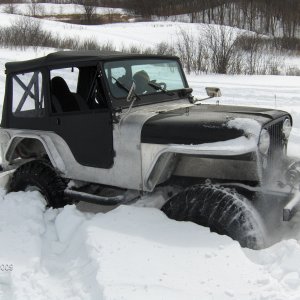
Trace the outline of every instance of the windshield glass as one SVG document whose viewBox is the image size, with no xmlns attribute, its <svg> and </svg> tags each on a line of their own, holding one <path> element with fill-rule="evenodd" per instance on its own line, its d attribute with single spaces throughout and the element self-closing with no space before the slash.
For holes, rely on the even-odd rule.
<svg viewBox="0 0 300 300">
<path fill-rule="evenodd" d="M 113 97 L 113 104 L 118 104 L 118 106 L 128 106 L 126 98 L 133 82 L 135 82 L 136 88 L 135 93 L 140 97 L 142 104 L 166 100 L 174 98 L 175 94 L 170 92 L 183 89 L 183 88 L 187 87 L 180 66 L 176 60 L 168 59 L 129 59 L 122 61 L 118 61 L 108 62 L 104 64 L 104 68 L 111 94 Z"/>
</svg>

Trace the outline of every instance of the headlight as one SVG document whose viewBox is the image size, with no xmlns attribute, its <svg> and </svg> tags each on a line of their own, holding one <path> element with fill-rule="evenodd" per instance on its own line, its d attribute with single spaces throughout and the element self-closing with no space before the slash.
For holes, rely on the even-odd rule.
<svg viewBox="0 0 300 300">
<path fill-rule="evenodd" d="M 283 136 L 284 134 L 285 139 L 288 139 L 291 131 L 292 130 L 292 126 L 291 121 L 288 117 L 283 123 L 282 130 Z"/>
<path fill-rule="evenodd" d="M 261 132 L 258 146 L 259 150 L 262 154 L 267 154 L 268 150 L 269 150 L 270 142 L 270 136 L 267 130 L 265 129 L 264 128 Z"/>
</svg>

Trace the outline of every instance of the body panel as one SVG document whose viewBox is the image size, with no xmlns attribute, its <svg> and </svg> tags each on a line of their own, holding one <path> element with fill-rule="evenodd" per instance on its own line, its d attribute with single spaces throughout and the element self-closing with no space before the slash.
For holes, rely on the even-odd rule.
<svg viewBox="0 0 300 300">
<path fill-rule="evenodd" d="M 2 131 L 8 132 L 12 138 L 17 137 L 35 136 L 40 139 L 48 150 L 54 165 L 62 174 L 64 177 L 84 181 L 116 186 L 124 188 L 149 191 L 153 190 L 155 186 L 161 179 L 149 185 L 149 178 L 153 175 L 153 171 L 158 161 L 162 155 L 171 153 L 172 157 L 169 155 L 167 163 L 171 163 L 173 170 L 177 174 L 182 174 L 188 171 L 180 166 L 185 156 L 196 156 L 200 157 L 211 156 L 222 156 L 231 159 L 237 156 L 250 153 L 256 153 L 258 138 L 253 136 L 250 138 L 243 136 L 223 142 L 204 143 L 197 145 L 157 144 L 141 143 L 141 134 L 144 124 L 150 119 L 163 111 L 172 111 L 179 108 L 187 109 L 193 106 L 185 100 L 181 100 L 174 103 L 174 101 L 160 105 L 151 105 L 134 108 L 130 114 L 125 116 L 120 124 L 114 124 L 113 129 L 113 147 L 116 155 L 114 163 L 110 169 L 98 168 L 82 165 L 75 158 L 67 142 L 60 136 L 54 132 L 48 131 L 39 132 L 39 131 L 26 130 L 2 129 Z M 179 161 L 173 160 L 173 154 L 179 158 Z M 161 174 L 161 176 L 168 176 L 172 174 Z M 130 176 L 127 175 L 130 169 Z M 52 154 L 56 151 L 56 155 Z"/>
</svg>

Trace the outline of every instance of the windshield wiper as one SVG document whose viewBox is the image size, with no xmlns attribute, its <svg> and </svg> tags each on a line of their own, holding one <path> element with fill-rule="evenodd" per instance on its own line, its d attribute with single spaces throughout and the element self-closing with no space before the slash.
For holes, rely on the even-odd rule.
<svg viewBox="0 0 300 300">
<path fill-rule="evenodd" d="M 115 80 L 117 84 L 117 86 L 127 92 L 127 97 L 126 97 L 127 99 L 128 102 L 132 102 L 130 101 L 128 101 L 128 99 L 132 98 L 128 96 L 130 96 L 130 94 L 134 94 L 133 95 L 137 100 L 141 100 L 141 99 L 131 88 L 129 89 L 121 82 L 117 79 L 115 77 L 111 76 L 111 78 Z"/>
<path fill-rule="evenodd" d="M 117 84 L 118 87 L 122 89 L 128 93 L 129 93 L 129 89 L 121 82 L 117 79 L 115 77 L 111 76 L 112 80 L 113 78 Z"/>
<path fill-rule="evenodd" d="M 171 96 L 175 95 L 175 93 L 167 90 L 166 89 L 161 87 L 160 84 L 159 84 L 154 81 L 149 81 L 148 84 L 150 86 L 156 90 L 159 90 L 168 95 Z"/>
</svg>

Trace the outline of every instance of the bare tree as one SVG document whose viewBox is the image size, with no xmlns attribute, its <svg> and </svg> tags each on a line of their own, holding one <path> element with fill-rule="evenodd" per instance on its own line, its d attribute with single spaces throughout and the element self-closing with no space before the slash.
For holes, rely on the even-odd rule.
<svg viewBox="0 0 300 300">
<path fill-rule="evenodd" d="M 47 32 L 48 31 L 43 30 L 42 26 L 39 20 L 37 19 L 20 16 L 14 20 L 10 27 L 2 28 L 1 32 L 1 42 L 5 45 L 10 47 L 14 47 L 24 49 L 29 46 L 37 47 L 38 46 L 49 46 L 49 41 L 51 38 L 51 33 Z"/>
<path fill-rule="evenodd" d="M 209 54 L 206 47 L 205 43 L 201 37 L 201 34 L 198 38 L 197 43 L 195 49 L 195 54 L 193 62 L 193 68 L 195 72 L 196 73 L 200 73 L 202 72 L 207 73 L 209 69 L 209 63 L 210 59 L 209 58 Z"/>
<path fill-rule="evenodd" d="M 28 4 L 28 12 L 31 17 L 37 17 L 41 12 L 41 8 L 39 3 L 38 0 L 31 0 Z"/>
<path fill-rule="evenodd" d="M 190 74 L 192 70 L 192 67 L 195 54 L 196 53 L 195 48 L 196 47 L 193 33 L 189 31 L 187 31 L 181 28 L 178 34 L 177 47 L 177 52 L 180 53 L 180 56 L 183 64 L 186 69 L 187 73 Z"/>
<path fill-rule="evenodd" d="M 211 56 L 212 71 L 216 73 L 224 74 L 228 73 L 229 69 L 235 62 L 234 60 L 236 57 L 237 52 L 236 45 L 237 38 L 235 34 L 233 29 L 228 27 L 222 26 L 214 26 L 208 25 L 206 29 L 205 37 L 207 46 Z"/>
<path fill-rule="evenodd" d="M 151 51 L 159 55 L 175 55 L 175 50 L 173 46 L 167 42 L 162 42 L 158 44 L 157 44 L 155 48 L 155 51 Z"/>
<path fill-rule="evenodd" d="M 96 9 L 97 1 L 95 0 L 78 0 L 77 3 L 83 6 L 84 15 L 85 19 L 88 24 L 91 24 L 94 19 L 95 19 L 96 13 Z"/>
<path fill-rule="evenodd" d="M 267 51 L 266 47 L 267 41 L 265 41 L 263 36 L 261 36 L 258 34 L 248 35 L 250 34 L 243 34 L 236 38 L 238 39 L 237 40 L 238 47 L 244 54 L 244 73 L 252 75 L 252 74 L 256 74 L 259 73 L 263 65 L 264 60 L 263 55 L 263 53 Z"/>
<path fill-rule="evenodd" d="M 109 8 L 107 9 L 108 21 L 109 23 L 113 23 L 114 19 L 114 9 L 113 8 Z"/>
<path fill-rule="evenodd" d="M 15 1 L 11 1 L 11 2 L 6 4 L 4 7 L 3 12 L 10 14 L 16 14 L 17 12 L 17 7 L 15 3 Z"/>
</svg>

